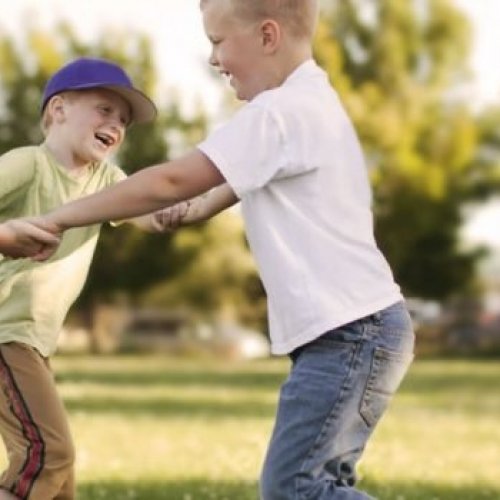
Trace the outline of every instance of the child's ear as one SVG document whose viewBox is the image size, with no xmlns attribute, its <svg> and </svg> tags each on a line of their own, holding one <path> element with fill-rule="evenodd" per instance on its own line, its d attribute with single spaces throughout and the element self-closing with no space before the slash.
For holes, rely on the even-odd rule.
<svg viewBox="0 0 500 500">
<path fill-rule="evenodd" d="M 280 43 L 281 39 L 281 28 L 279 24 L 273 20 L 269 19 L 264 21 L 261 25 L 262 46 L 265 52 L 269 54 L 274 53 L 277 49 Z"/>
<path fill-rule="evenodd" d="M 48 111 L 52 117 L 54 121 L 60 122 L 64 121 L 65 115 L 65 101 L 63 97 L 59 95 L 55 95 L 57 96 L 52 97 L 47 105 Z"/>
</svg>

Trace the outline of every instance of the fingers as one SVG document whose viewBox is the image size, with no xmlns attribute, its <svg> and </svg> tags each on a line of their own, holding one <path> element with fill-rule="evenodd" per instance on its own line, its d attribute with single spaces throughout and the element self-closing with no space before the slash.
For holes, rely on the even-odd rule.
<svg viewBox="0 0 500 500">
<path fill-rule="evenodd" d="M 180 203 L 173 206 L 168 210 L 168 220 L 169 226 L 171 229 L 175 229 L 179 227 L 181 220 L 182 216 L 181 215 L 180 206 L 184 203 Z"/>
<path fill-rule="evenodd" d="M 49 232 L 34 225 L 28 223 L 28 225 L 26 228 L 29 233 L 29 236 L 35 241 L 43 245 L 56 246 L 60 243 L 60 237 L 57 236 Z"/>
<path fill-rule="evenodd" d="M 182 220 L 187 214 L 191 205 L 191 201 L 187 200 L 183 202 L 179 204 L 178 203 L 180 220 Z"/>
<path fill-rule="evenodd" d="M 54 254 L 57 249 L 57 247 L 51 246 L 46 246 L 41 248 L 38 252 L 30 256 L 31 260 L 38 262 L 42 262 L 48 259 Z"/>
<path fill-rule="evenodd" d="M 0 248 L 1 254 L 14 258 L 31 257 L 38 254 L 43 249 L 48 248 L 52 248 L 52 254 L 60 243 L 60 237 L 35 225 L 27 219 L 14 219 L 4 223 L 1 227 L 2 240 L 3 242 Z"/>
<path fill-rule="evenodd" d="M 60 236 L 62 232 L 60 228 L 52 222 L 46 217 L 42 216 L 31 217 L 22 219 L 22 221 L 30 224 L 31 226 L 36 227 L 43 231 L 47 234 L 51 234 L 55 236 Z"/>
<path fill-rule="evenodd" d="M 184 201 L 177 204 L 167 208 L 159 211 L 154 214 L 154 219 L 155 223 L 159 226 L 157 229 L 164 232 L 172 231 L 176 229 L 181 225 L 183 218 L 187 215 L 190 205 L 188 201 Z"/>
<path fill-rule="evenodd" d="M 162 210 L 157 212 L 153 215 L 153 219 L 154 229 L 159 232 L 166 232 L 170 231 L 170 221 L 169 223 L 170 218 L 169 214 L 164 210 Z"/>
</svg>

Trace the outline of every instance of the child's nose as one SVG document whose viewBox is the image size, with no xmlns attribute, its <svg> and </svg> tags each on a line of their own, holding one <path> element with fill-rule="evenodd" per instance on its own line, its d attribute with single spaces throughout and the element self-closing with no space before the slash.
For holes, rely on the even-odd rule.
<svg viewBox="0 0 500 500">
<path fill-rule="evenodd" d="M 113 129 L 119 131 L 124 129 L 125 128 L 125 124 L 121 115 L 111 116 L 110 124 Z"/>
<path fill-rule="evenodd" d="M 209 57 L 209 65 L 214 66 L 214 67 L 218 66 L 218 62 L 214 51 L 213 49 Z"/>
</svg>

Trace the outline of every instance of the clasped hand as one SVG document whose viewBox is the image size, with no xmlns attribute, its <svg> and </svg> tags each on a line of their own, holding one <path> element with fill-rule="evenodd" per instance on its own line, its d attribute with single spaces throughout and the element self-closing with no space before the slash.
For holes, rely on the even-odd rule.
<svg viewBox="0 0 500 500">
<path fill-rule="evenodd" d="M 41 217 L 32 217 L 28 218 L 13 219 L 0 224 L 0 253 L 8 257 L 15 258 L 24 258 L 28 257 L 37 261 L 43 261 L 48 259 L 56 251 L 61 240 L 61 235 L 58 228 L 49 224 L 46 220 Z"/>
</svg>

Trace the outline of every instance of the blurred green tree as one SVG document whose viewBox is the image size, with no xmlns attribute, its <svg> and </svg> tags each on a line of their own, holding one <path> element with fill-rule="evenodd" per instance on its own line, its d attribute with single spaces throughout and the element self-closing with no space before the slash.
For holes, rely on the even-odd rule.
<svg viewBox="0 0 500 500">
<path fill-rule="evenodd" d="M 249 263 L 249 254 L 244 242 L 241 224 L 235 224 L 234 215 L 216 221 L 197 225 L 175 234 L 158 235 L 145 233 L 127 224 L 114 228 L 104 226 L 86 286 L 77 304 L 80 309 L 91 312 L 93 305 L 105 301 L 112 301 L 124 296 L 133 303 L 162 306 L 185 306 L 197 309 L 206 314 L 219 310 L 233 311 L 233 316 L 252 316 L 248 311 L 253 300 L 251 287 L 257 280 L 254 268 Z M 91 44 L 81 42 L 67 23 L 61 23 L 49 33 L 36 28 L 29 28 L 26 37 L 27 47 L 18 47 L 7 34 L 0 34 L 0 153 L 21 145 L 41 142 L 43 138 L 39 126 L 39 104 L 43 86 L 51 74 L 67 61 L 75 57 L 89 55 L 111 59 L 122 65 L 138 87 L 153 97 L 157 94 L 157 76 L 149 39 L 140 33 L 106 31 Z M 183 149 L 198 142 L 203 136 L 207 125 L 206 117 L 202 109 L 189 119 L 183 117 L 174 96 L 169 99 L 162 96 L 166 102 L 159 110 L 159 116 L 155 123 L 131 128 L 117 160 L 127 173 L 168 159 L 172 148 Z M 232 244 L 220 238 L 220 234 L 231 234 Z M 261 294 L 255 300 L 261 300 Z"/>
<path fill-rule="evenodd" d="M 217 321 L 241 322 L 262 331 L 266 331 L 266 317 L 265 296 L 256 272 L 254 261 L 245 243 L 242 218 L 231 209 L 203 224 L 204 230 L 183 230 L 179 232 L 174 244 L 177 254 L 185 256 L 189 261 L 183 269 L 182 280 L 166 281 L 151 289 L 144 299 L 150 304 L 161 306 L 165 303 L 176 304 L 181 307 L 188 305 L 194 306 L 196 310 L 204 314 L 206 319 Z M 188 255 L 196 255 L 196 258 L 189 259 Z"/>
<path fill-rule="evenodd" d="M 407 295 L 441 299 L 473 287 L 475 264 L 481 253 L 460 248 L 459 240 L 463 205 L 498 191 L 499 183 L 500 111 L 475 111 L 460 93 L 460 84 L 467 76 L 466 60 L 470 41 L 470 26 L 450 0 L 342 0 L 323 0 L 324 9 L 315 43 L 315 56 L 329 74 L 357 127 L 366 153 L 374 185 L 377 237 Z M 184 230 L 173 236 L 147 235 L 131 227 L 105 228 L 80 305 L 126 292 L 137 302 L 165 306 L 172 304 L 194 306 L 204 311 L 231 310 L 241 317 L 264 318 L 264 292 L 249 260 L 240 226 L 231 214 Z M 138 33 L 105 32 L 92 45 L 80 42 L 69 25 L 61 24 L 49 33 L 31 28 L 27 32 L 28 50 L 21 50 L 0 30 L 0 151 L 42 139 L 38 128 L 40 92 L 48 76 L 67 60 L 79 55 L 105 56 L 122 64 L 137 84 L 151 96 L 157 93 L 157 77 L 149 39 Z M 192 119 L 184 119 L 174 99 L 161 107 L 157 123 L 131 129 L 118 161 L 128 173 L 169 158 L 172 148 L 195 144 L 203 135 L 208 124 L 202 111 Z M 230 237 L 228 244 L 219 235 Z"/>
<path fill-rule="evenodd" d="M 460 93 L 460 86 L 468 77 L 466 65 L 470 42 L 470 27 L 465 17 L 450 0 L 403 1 L 399 0 L 346 0 L 338 2 L 326 0 L 315 46 L 316 57 L 329 74 L 360 134 L 373 179 L 377 238 L 406 294 L 442 300 L 454 293 L 468 291 L 474 287 L 475 265 L 483 251 L 460 248 L 459 232 L 463 221 L 463 204 L 498 190 L 499 158 L 498 132 L 500 124 L 498 113 L 476 113 Z M 483 152 L 487 145 L 490 155 Z"/>
</svg>

